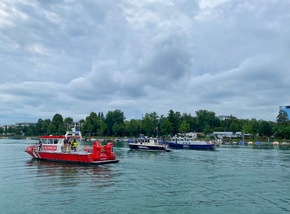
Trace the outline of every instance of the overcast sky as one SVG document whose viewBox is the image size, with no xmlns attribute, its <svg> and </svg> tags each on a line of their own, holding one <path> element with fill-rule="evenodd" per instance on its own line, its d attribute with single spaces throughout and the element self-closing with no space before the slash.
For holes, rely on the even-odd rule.
<svg viewBox="0 0 290 214">
<path fill-rule="evenodd" d="M 51 119 L 57 112 L 65 118 L 70 116 L 75 120 L 85 119 L 91 112 L 106 112 L 119 109 L 124 112 L 126 119 L 139 119 L 146 113 L 157 112 L 158 115 L 167 115 L 170 110 L 188 113 L 194 116 L 196 111 L 203 109 L 214 112 L 218 115 L 232 115 L 242 119 L 258 119 L 275 121 L 278 114 L 280 105 L 290 105 L 290 0 L 284 0 L 66 0 L 0 0 L 0 125 L 22 122 L 35 122 L 39 119 Z"/>
</svg>

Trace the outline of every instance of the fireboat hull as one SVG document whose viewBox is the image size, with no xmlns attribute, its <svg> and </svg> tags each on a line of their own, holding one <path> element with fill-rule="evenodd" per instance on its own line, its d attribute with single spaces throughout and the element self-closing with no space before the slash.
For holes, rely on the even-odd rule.
<svg viewBox="0 0 290 214">
<path fill-rule="evenodd" d="M 40 152 L 32 152 L 26 151 L 27 153 L 31 155 L 34 159 L 47 161 L 62 162 L 70 163 L 94 165 L 99 165 L 106 164 L 117 163 L 120 161 L 117 159 L 108 160 L 106 159 L 102 160 L 102 158 L 99 160 L 92 160 L 88 154 L 82 154 L 64 153 L 60 153 L 44 152 L 38 151 Z"/>
<path fill-rule="evenodd" d="M 78 145 L 77 140 L 82 140 L 81 133 L 74 128 L 73 127 L 72 131 L 67 131 L 65 135 L 50 135 L 40 136 L 38 144 L 31 145 L 26 147 L 25 151 L 31 156 L 36 159 L 60 162 L 74 163 L 96 165 L 118 163 L 119 161 L 116 157 L 116 155 L 113 151 L 113 146 L 114 146 L 112 142 L 108 142 L 107 145 L 102 146 L 102 144 L 98 141 L 94 141 L 92 147 L 85 146 L 81 149 Z"/>
</svg>

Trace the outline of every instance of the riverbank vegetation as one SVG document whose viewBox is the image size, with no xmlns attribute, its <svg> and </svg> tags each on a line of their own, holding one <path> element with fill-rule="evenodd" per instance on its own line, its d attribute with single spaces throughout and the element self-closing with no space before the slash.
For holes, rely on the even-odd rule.
<svg viewBox="0 0 290 214">
<path fill-rule="evenodd" d="M 92 112 L 85 118 L 79 121 L 74 121 L 72 117 L 65 118 L 59 113 L 55 114 L 52 119 L 39 119 L 35 125 L 27 126 L 13 126 L 6 128 L 1 127 L 0 132 L 4 136 L 36 136 L 52 134 L 61 135 L 76 124 L 77 128 L 81 130 L 84 137 L 137 137 L 140 133 L 150 136 L 172 136 L 178 133 L 196 132 L 200 133 L 204 136 L 208 136 L 214 132 L 241 132 L 253 139 L 257 137 L 264 138 L 273 137 L 277 139 L 290 139 L 290 124 L 287 113 L 280 111 L 275 122 L 262 120 L 250 119 L 241 119 L 231 116 L 224 120 L 220 120 L 213 111 L 201 110 L 195 112 L 196 116 L 186 113 L 175 112 L 171 109 L 167 115 L 159 115 L 155 112 L 147 113 L 140 119 L 134 119 L 126 120 L 124 113 L 120 110 L 114 111 L 110 111 L 105 115 L 101 112 L 98 113 Z"/>
</svg>

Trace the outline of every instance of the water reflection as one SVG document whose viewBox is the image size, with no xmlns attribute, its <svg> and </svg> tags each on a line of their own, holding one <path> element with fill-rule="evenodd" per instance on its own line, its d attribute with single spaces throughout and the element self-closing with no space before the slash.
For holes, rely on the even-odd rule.
<svg viewBox="0 0 290 214">
<path fill-rule="evenodd" d="M 82 185 L 101 188 L 113 185 L 114 175 L 111 170 L 109 165 L 96 166 L 75 164 L 67 163 L 53 162 L 49 161 L 39 160 L 31 159 L 33 160 L 27 161 L 27 168 L 30 174 L 33 173 L 35 174 L 35 179 L 40 182 L 38 184 L 44 185 L 48 188 L 67 187 L 71 187 L 82 186 Z"/>
<path fill-rule="evenodd" d="M 169 155 L 170 152 L 160 151 L 145 151 L 139 150 L 141 151 L 137 150 L 128 150 L 127 153 L 127 157 L 132 158 L 136 157 L 137 156 L 143 159 L 143 158 L 146 159 L 150 159 L 148 158 L 153 159 L 158 158 Z"/>
<path fill-rule="evenodd" d="M 234 148 L 239 149 L 243 148 L 258 149 L 263 149 L 268 150 L 266 149 L 282 150 L 290 150 L 290 146 L 286 145 L 279 145 L 279 146 L 268 144 L 252 145 L 229 145 L 223 144 L 225 145 L 221 145 L 221 148 Z"/>
</svg>

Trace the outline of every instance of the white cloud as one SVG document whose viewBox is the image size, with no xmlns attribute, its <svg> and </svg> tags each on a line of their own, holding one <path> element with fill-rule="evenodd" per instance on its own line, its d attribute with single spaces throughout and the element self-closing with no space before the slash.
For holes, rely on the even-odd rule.
<svg viewBox="0 0 290 214">
<path fill-rule="evenodd" d="M 210 8 L 215 7 L 228 1 L 229 0 L 199 0 L 198 2 L 201 9 Z"/>
</svg>

